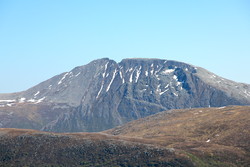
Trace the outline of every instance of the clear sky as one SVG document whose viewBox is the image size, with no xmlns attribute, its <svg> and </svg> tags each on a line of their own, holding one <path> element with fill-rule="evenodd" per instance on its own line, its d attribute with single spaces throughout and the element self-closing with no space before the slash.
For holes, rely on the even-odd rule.
<svg viewBox="0 0 250 167">
<path fill-rule="evenodd" d="M 82 65 L 99 58 L 108 57 L 119 62 L 125 58 L 143 57 L 148 58 L 158 58 L 181 61 L 205 68 L 223 77 L 239 82 L 250 83 L 250 0 L 244 0 L 131 0 L 0 0 L 0 93 L 12 92 L 25 90 L 53 76 L 72 69 L 76 66 Z"/>
</svg>

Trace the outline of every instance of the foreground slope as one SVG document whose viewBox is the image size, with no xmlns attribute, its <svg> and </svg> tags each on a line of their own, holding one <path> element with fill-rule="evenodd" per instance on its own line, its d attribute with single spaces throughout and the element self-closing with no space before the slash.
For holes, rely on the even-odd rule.
<svg viewBox="0 0 250 167">
<path fill-rule="evenodd" d="M 109 59 L 105 58 L 90 62 L 89 64 L 75 68 L 69 72 L 63 73 L 39 84 L 25 91 L 11 94 L 0 94 L 0 127 L 5 128 L 34 128 L 39 130 L 59 132 L 78 132 L 87 131 L 94 132 L 109 129 L 119 125 L 163 111 L 173 109 L 203 107 L 217 107 L 229 105 L 250 105 L 250 84 L 237 83 L 220 77 L 202 68 L 180 62 L 157 59 L 125 59 L 118 63 Z M 25 120 L 25 125 L 19 124 Z"/>
<path fill-rule="evenodd" d="M 0 166 L 85 166 L 171 166 L 224 167 L 236 167 L 241 166 L 246 167 L 250 165 L 250 128 L 249 124 L 250 120 L 250 106 L 230 106 L 228 107 L 189 109 L 165 111 L 158 114 L 134 121 L 124 125 L 107 131 L 96 133 L 55 133 L 43 132 L 32 130 L 8 129 L 0 129 Z"/>
<path fill-rule="evenodd" d="M 78 166 L 87 167 L 108 166 L 106 167 L 115 166 L 170 166 L 193 166 L 193 163 L 186 157 L 181 154 L 177 153 L 172 149 L 168 149 L 163 147 L 158 147 L 153 145 L 145 144 L 143 140 L 112 136 L 106 134 L 96 133 L 60 134 L 42 132 L 31 130 L 9 129 L 0 129 L 0 166 L 4 167 L 15 166 L 46 166 L 50 167 L 55 166 Z"/>
<path fill-rule="evenodd" d="M 137 137 L 155 141 L 159 145 L 166 147 L 170 147 L 187 152 L 191 159 L 196 162 L 197 166 L 207 165 L 216 166 L 250 166 L 250 106 L 228 106 L 230 107 L 210 108 L 204 108 L 166 111 L 146 118 L 134 121 L 123 126 L 112 129 L 106 132 L 110 134 L 129 137 Z"/>
</svg>

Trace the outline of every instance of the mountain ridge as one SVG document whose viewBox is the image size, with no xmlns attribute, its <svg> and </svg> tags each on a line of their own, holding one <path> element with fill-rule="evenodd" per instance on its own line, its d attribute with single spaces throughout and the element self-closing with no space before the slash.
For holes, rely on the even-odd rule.
<svg viewBox="0 0 250 167">
<path fill-rule="evenodd" d="M 11 114 L 3 111 L 10 110 L 16 106 L 22 106 L 37 105 L 54 106 L 47 111 L 49 115 L 53 113 L 53 120 L 49 122 L 43 120 L 39 124 L 40 129 L 47 131 L 66 132 L 89 131 L 102 131 L 125 123 L 140 118 L 144 117 L 166 110 L 182 108 L 213 107 L 217 107 L 229 105 L 250 105 L 250 84 L 237 83 L 220 77 L 202 68 L 181 62 L 159 59 L 124 59 L 118 63 L 107 58 L 92 61 L 85 65 L 77 67 L 68 72 L 62 73 L 51 78 L 25 91 L 12 94 L 0 94 L 0 114 L 4 116 L 0 121 L 0 127 L 17 127 L 13 122 L 15 115 L 15 111 Z M 23 114 L 16 117 L 30 117 L 28 113 Z M 38 118 L 27 119 L 35 124 Z M 37 110 L 36 113 L 42 113 L 46 111 Z M 56 111 L 60 109 L 63 110 L 60 114 Z"/>
</svg>

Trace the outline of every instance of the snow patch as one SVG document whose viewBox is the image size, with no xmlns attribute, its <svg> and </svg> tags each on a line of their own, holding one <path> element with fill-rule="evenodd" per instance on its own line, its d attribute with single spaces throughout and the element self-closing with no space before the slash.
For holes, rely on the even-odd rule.
<svg viewBox="0 0 250 167">
<path fill-rule="evenodd" d="M 24 103 L 26 99 L 27 98 L 20 98 L 19 101 L 19 103 Z"/>
<path fill-rule="evenodd" d="M 37 91 L 34 95 L 35 98 L 40 92 L 41 91 Z"/>
<path fill-rule="evenodd" d="M 164 90 L 165 91 L 158 93 L 161 95 L 167 92 L 169 89 L 168 89 Z"/>
<path fill-rule="evenodd" d="M 162 85 L 160 83 L 157 87 L 156 91 L 159 92 L 161 92 L 160 86 Z"/>
<path fill-rule="evenodd" d="M 96 97 L 96 100 L 98 98 L 103 88 L 104 83 L 103 81 L 100 89 Z"/>
<path fill-rule="evenodd" d="M 58 83 L 59 86 L 66 77 L 69 73 L 66 73 L 61 79 Z"/>
<path fill-rule="evenodd" d="M 177 81 L 176 86 L 180 86 L 182 83 L 183 82 L 178 82 Z"/>
<path fill-rule="evenodd" d="M 154 68 L 152 68 L 150 72 L 151 74 L 152 76 L 154 72 Z"/>
<path fill-rule="evenodd" d="M 131 73 L 130 77 L 129 82 L 133 82 L 133 74 L 135 70 Z"/>
<path fill-rule="evenodd" d="M 0 100 L 0 102 L 15 102 L 17 100 Z"/>
<path fill-rule="evenodd" d="M 37 101 L 35 99 L 31 99 L 27 101 L 33 103 Z"/>
<path fill-rule="evenodd" d="M 123 85 L 125 82 L 125 80 L 124 79 L 121 71 L 119 71 L 120 77 L 122 80 Z"/>
<path fill-rule="evenodd" d="M 164 74 L 169 74 L 175 71 L 174 69 L 167 69 L 161 72 Z"/>
<path fill-rule="evenodd" d="M 137 83 L 140 75 L 141 73 L 141 65 L 138 70 L 137 68 L 136 75 L 135 83 L 136 82 Z"/>
<path fill-rule="evenodd" d="M 42 97 L 44 98 L 39 99 L 34 103 L 36 104 L 41 103 L 46 97 Z"/>
<path fill-rule="evenodd" d="M 148 71 L 145 71 L 145 76 L 148 76 Z"/>
<path fill-rule="evenodd" d="M 115 69 L 115 70 L 112 77 L 111 81 L 108 86 L 106 90 L 106 93 L 110 88 L 111 84 L 112 84 L 117 72 L 117 69 Z"/>
<path fill-rule="evenodd" d="M 132 67 L 128 70 L 130 72 L 134 69 Z"/>
<path fill-rule="evenodd" d="M 76 77 L 80 75 L 81 73 L 82 72 L 78 72 L 75 76 Z"/>
<path fill-rule="evenodd" d="M 178 96 L 178 94 L 174 92 L 173 94 L 176 96 Z"/>
<path fill-rule="evenodd" d="M 175 75 L 174 74 L 173 79 L 177 80 L 177 76 Z"/>
<path fill-rule="evenodd" d="M 103 78 L 104 78 L 106 74 L 107 66 L 109 62 L 108 61 L 105 65 L 104 73 L 102 74 Z"/>
<path fill-rule="evenodd" d="M 245 95 L 250 96 L 250 92 L 247 92 L 245 89 L 244 94 L 247 94 Z"/>
</svg>

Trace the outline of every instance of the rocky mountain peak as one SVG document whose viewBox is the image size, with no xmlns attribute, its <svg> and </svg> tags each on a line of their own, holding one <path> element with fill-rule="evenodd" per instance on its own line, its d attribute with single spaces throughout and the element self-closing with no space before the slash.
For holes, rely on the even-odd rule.
<svg viewBox="0 0 250 167">
<path fill-rule="evenodd" d="M 0 105 L 3 107 L 13 107 L 18 103 L 36 105 L 40 104 L 47 105 L 55 105 L 59 108 L 66 106 L 68 112 L 62 114 L 53 121 L 43 126 L 43 130 L 54 131 L 100 131 L 120 125 L 132 120 L 140 118 L 169 109 L 207 107 L 217 107 L 229 105 L 245 105 L 250 104 L 250 86 L 246 84 L 237 83 L 220 77 L 204 69 L 180 62 L 160 59 L 124 59 L 118 63 L 107 58 L 103 58 L 91 62 L 85 65 L 77 67 L 72 70 L 53 77 L 25 91 L 14 94 L 0 95 Z"/>
</svg>

